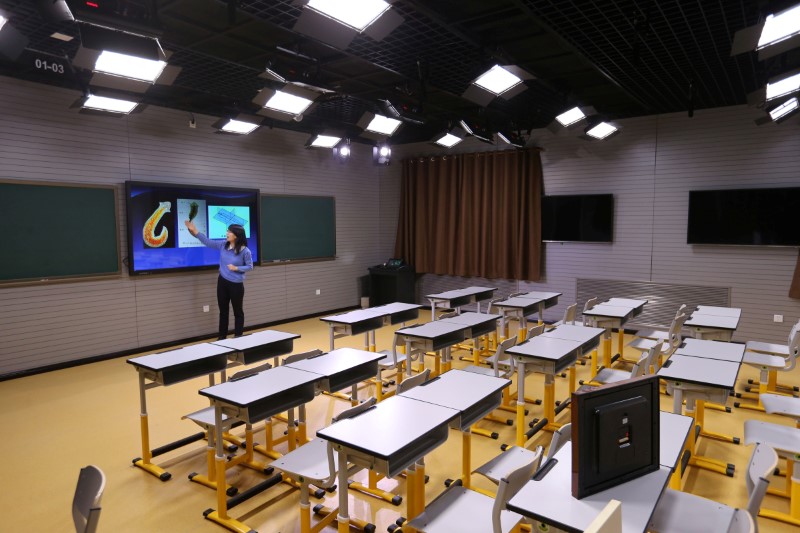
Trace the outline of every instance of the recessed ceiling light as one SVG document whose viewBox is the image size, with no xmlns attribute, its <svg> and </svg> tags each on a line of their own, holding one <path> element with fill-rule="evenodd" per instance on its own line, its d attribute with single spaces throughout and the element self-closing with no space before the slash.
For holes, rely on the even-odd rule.
<svg viewBox="0 0 800 533">
<path fill-rule="evenodd" d="M 599 139 L 603 139 L 607 137 L 613 133 L 617 131 L 617 128 L 606 122 L 601 122 L 588 130 L 587 129 L 586 134 L 594 138 Z"/>
<path fill-rule="evenodd" d="M 390 9 L 390 5 L 386 2 L 382 0 L 309 0 L 307 6 L 312 9 L 360 32 L 367 28 L 385 12 Z"/>
<path fill-rule="evenodd" d="M 522 82 L 520 78 L 498 65 L 496 65 L 475 80 L 474 84 L 496 95 L 499 95 L 514 87 Z"/>
<path fill-rule="evenodd" d="M 242 121 L 231 119 L 224 125 L 220 129 L 226 132 L 246 135 L 252 132 L 260 126 L 254 123 Z"/>
<path fill-rule="evenodd" d="M 380 115 L 375 115 L 374 117 L 366 127 L 366 130 L 389 136 L 395 133 L 402 121 Z"/>
<path fill-rule="evenodd" d="M 556 119 L 560 124 L 566 127 L 575 123 L 585 118 L 585 115 L 579 107 L 575 107 L 557 116 Z"/>
<path fill-rule="evenodd" d="M 59 32 L 55 32 L 49 37 L 56 39 L 66 42 L 68 42 L 74 39 L 74 37 Z"/>
<path fill-rule="evenodd" d="M 154 83 L 162 73 L 167 64 L 165 61 L 155 60 L 151 60 L 104 50 L 97 58 L 94 69 L 95 71 L 127 78 Z"/>
<path fill-rule="evenodd" d="M 800 33 L 800 4 L 795 6 L 782 12 L 777 15 L 771 15 L 767 16 L 756 49 L 759 50 L 763 48 L 777 43 L 791 37 L 796 34 Z"/>
<path fill-rule="evenodd" d="M 449 148 L 457 144 L 463 140 L 459 137 L 450 133 L 446 133 L 433 142 L 445 147 Z"/>
<path fill-rule="evenodd" d="M 82 107 L 97 110 L 118 113 L 129 114 L 138 104 L 136 102 L 120 99 L 105 97 L 94 95 L 89 95 Z"/>
<path fill-rule="evenodd" d="M 776 108 L 769 112 L 770 115 L 773 121 L 776 121 L 797 109 L 798 107 L 798 99 L 795 97 L 785 102 Z"/>
<path fill-rule="evenodd" d="M 276 91 L 274 95 L 267 101 L 263 107 L 286 113 L 290 113 L 296 115 L 301 113 L 307 109 L 313 102 L 311 100 L 297 96 L 281 91 Z"/>
<path fill-rule="evenodd" d="M 800 89 L 800 72 L 772 83 L 768 83 L 766 87 L 766 99 L 771 100 L 791 93 Z"/>
<path fill-rule="evenodd" d="M 317 135 L 311 143 L 310 146 L 315 147 L 328 148 L 332 148 L 341 141 L 341 137 L 338 137 L 326 135 Z"/>
</svg>

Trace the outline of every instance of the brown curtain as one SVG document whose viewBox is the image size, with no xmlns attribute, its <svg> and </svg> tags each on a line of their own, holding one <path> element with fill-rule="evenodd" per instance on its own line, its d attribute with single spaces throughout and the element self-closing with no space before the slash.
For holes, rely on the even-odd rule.
<svg viewBox="0 0 800 533">
<path fill-rule="evenodd" d="M 471 276 L 536 281 L 540 279 L 541 245 L 540 203 L 542 187 L 541 151 L 537 149 L 476 153 L 406 159 L 402 161 L 401 208 L 394 254 L 415 267 L 417 272 L 461 276 Z"/>
<path fill-rule="evenodd" d="M 800 255 L 798 258 L 795 269 L 792 281 L 789 292 L 789 297 L 795 299 L 800 299 Z"/>
</svg>

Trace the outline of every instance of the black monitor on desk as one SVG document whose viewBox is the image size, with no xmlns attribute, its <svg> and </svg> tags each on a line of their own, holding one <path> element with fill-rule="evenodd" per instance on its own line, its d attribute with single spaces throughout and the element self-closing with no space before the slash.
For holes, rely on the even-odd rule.
<svg viewBox="0 0 800 533">
<path fill-rule="evenodd" d="M 658 378 L 654 376 L 646 376 L 601 386 L 585 386 L 573 393 L 571 406 L 572 418 L 572 492 L 574 497 L 580 499 L 659 469 L 659 397 Z"/>
</svg>

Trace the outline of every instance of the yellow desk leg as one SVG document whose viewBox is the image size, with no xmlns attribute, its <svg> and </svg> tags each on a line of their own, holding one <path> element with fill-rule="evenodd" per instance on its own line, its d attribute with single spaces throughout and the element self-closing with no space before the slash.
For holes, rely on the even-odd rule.
<svg viewBox="0 0 800 533">
<path fill-rule="evenodd" d="M 472 349 L 473 355 L 473 363 L 476 367 L 480 365 L 480 360 L 479 355 L 481 350 L 480 349 L 479 343 L 478 339 L 473 339 L 473 345 Z"/>
<path fill-rule="evenodd" d="M 425 472 L 424 457 L 416 463 L 415 495 L 414 496 L 416 500 L 415 510 L 418 515 L 425 511 Z"/>
<path fill-rule="evenodd" d="M 464 487 L 468 489 L 471 488 L 471 431 L 468 429 L 462 433 L 462 483 Z"/>
<path fill-rule="evenodd" d="M 569 368 L 569 390 L 571 395 L 576 389 L 577 384 L 576 379 L 576 369 L 574 365 Z"/>
<path fill-rule="evenodd" d="M 597 375 L 598 371 L 598 350 L 594 349 L 591 353 L 590 360 L 591 358 L 590 369 L 590 375 L 592 379 Z"/>
<path fill-rule="evenodd" d="M 681 481 L 680 470 L 681 466 L 679 462 L 675 471 L 671 474 L 669 484 L 669 488 L 675 490 L 681 490 Z"/>
<path fill-rule="evenodd" d="M 416 487 L 416 465 L 412 464 L 406 471 L 406 519 L 409 521 L 414 518 L 417 514 Z"/>
<path fill-rule="evenodd" d="M 620 327 L 618 330 L 618 353 L 620 354 L 620 358 L 623 358 L 624 348 L 624 328 Z"/>
<path fill-rule="evenodd" d="M 148 414 L 141 414 L 140 419 L 142 454 L 142 458 L 136 460 L 132 463 L 137 467 L 140 468 L 158 478 L 162 481 L 166 481 L 171 478 L 171 474 L 162 468 L 151 462 L 152 456 L 149 447 L 149 435 Z"/>
<path fill-rule="evenodd" d="M 693 466 L 732 477 L 734 472 L 730 465 L 721 461 L 696 454 L 696 437 L 695 428 L 698 421 L 696 417 L 695 409 L 695 405 L 689 405 L 696 403 L 687 401 L 685 412 L 685 416 L 690 416 L 694 421 L 690 431 L 688 447 L 692 454 L 688 464 Z M 677 402 L 679 396 L 675 395 L 675 401 Z"/>
<path fill-rule="evenodd" d="M 603 339 L 603 365 L 606 369 L 611 367 L 611 360 L 612 340 L 611 336 L 610 331 L 607 330 L 605 335 Z"/>
<path fill-rule="evenodd" d="M 431 377 L 435 377 L 441 374 L 441 363 L 439 354 L 437 352 L 437 354 L 434 358 L 434 369 L 433 373 Z"/>
<path fill-rule="evenodd" d="M 221 412 L 217 408 L 215 447 L 216 447 L 215 468 L 217 491 L 217 510 L 207 510 L 204 514 L 205 518 L 218 524 L 236 533 L 248 533 L 253 530 L 245 524 L 228 516 L 226 492 L 225 488 L 226 484 L 226 459 L 223 454 L 222 443 L 222 423 Z"/>
</svg>

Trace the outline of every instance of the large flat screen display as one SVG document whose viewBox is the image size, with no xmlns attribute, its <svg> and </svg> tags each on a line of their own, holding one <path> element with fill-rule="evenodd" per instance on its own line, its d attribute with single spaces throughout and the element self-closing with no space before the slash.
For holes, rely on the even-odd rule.
<svg viewBox="0 0 800 533">
<path fill-rule="evenodd" d="M 757 245 L 768 246 L 800 246 L 800 227 L 797 214 L 800 207 L 800 188 L 771 188 L 764 189 L 690 191 L 687 236 L 687 244 Z"/>
<path fill-rule="evenodd" d="M 613 235 L 614 203 L 612 194 L 602 194 L 598 195 L 568 195 L 542 196 L 542 239 L 546 241 L 565 242 L 569 241 L 580 242 L 613 242 Z"/>
<path fill-rule="evenodd" d="M 183 221 L 192 220 L 199 231 L 220 242 L 224 241 L 229 224 L 238 224 L 244 227 L 254 263 L 259 260 L 259 191 L 255 189 L 242 189 L 215 187 L 201 187 L 128 181 L 126 185 L 129 268 L 130 274 L 141 274 L 182 270 L 217 268 L 219 264 L 219 252 L 205 246 L 189 233 Z"/>
</svg>

